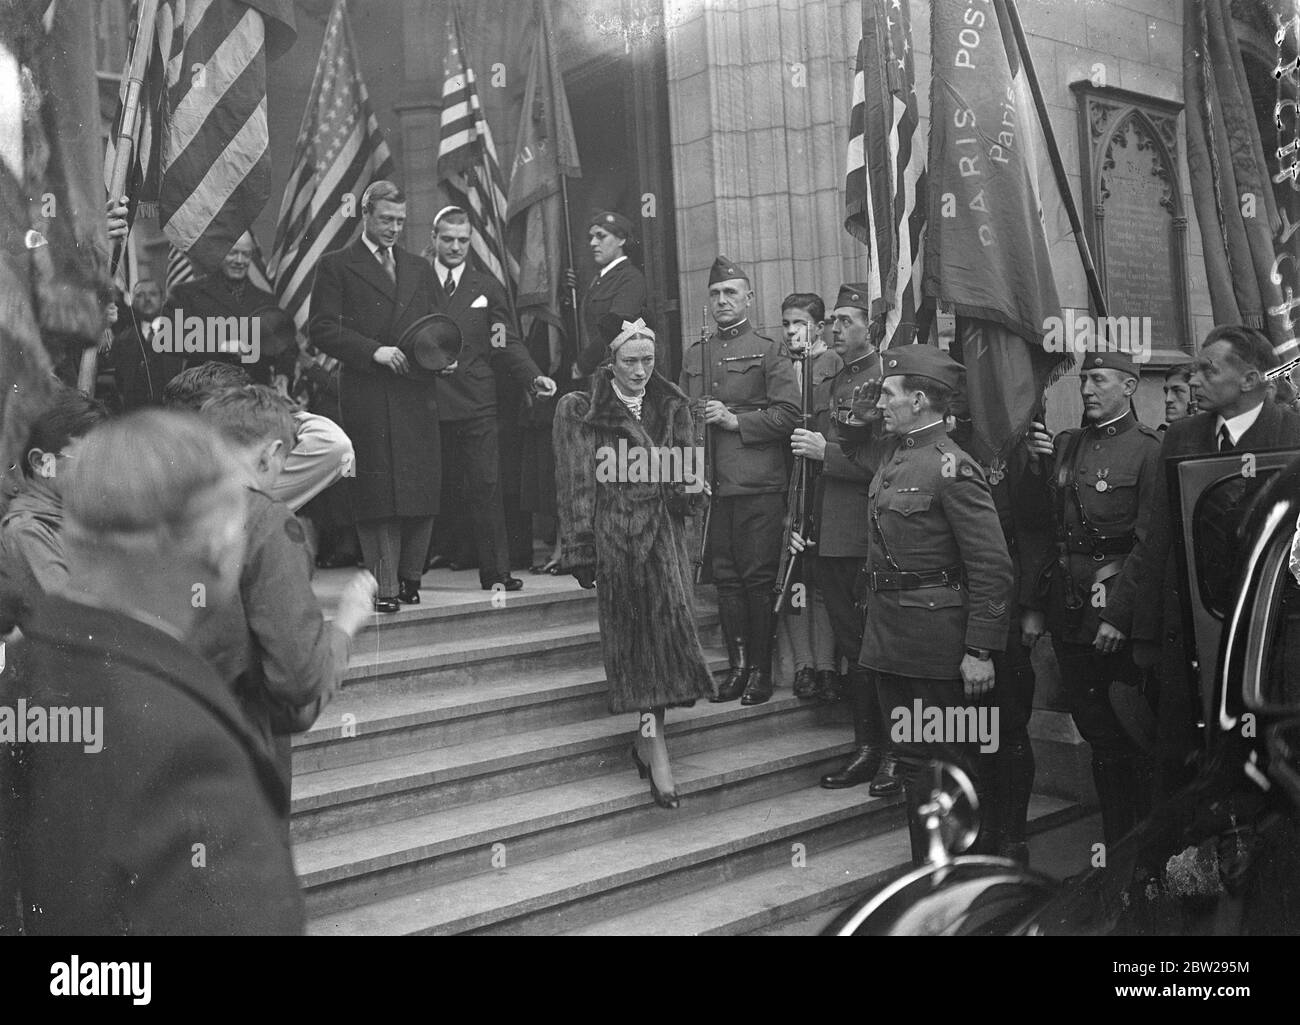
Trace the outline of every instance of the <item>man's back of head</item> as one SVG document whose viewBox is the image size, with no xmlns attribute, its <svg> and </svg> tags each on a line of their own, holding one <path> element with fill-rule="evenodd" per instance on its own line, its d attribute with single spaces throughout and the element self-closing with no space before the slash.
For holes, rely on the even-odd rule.
<svg viewBox="0 0 1300 1025">
<path fill-rule="evenodd" d="M 198 366 L 189 368 L 172 378 L 164 387 L 163 400 L 166 408 L 183 412 L 197 412 L 208 399 L 224 390 L 243 387 L 252 383 L 252 379 L 244 369 L 236 364 L 217 361 L 208 361 Z"/>
</svg>

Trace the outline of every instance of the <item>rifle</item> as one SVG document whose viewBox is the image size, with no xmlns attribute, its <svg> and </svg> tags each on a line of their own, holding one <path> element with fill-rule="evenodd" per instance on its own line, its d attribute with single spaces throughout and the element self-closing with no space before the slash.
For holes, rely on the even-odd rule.
<svg viewBox="0 0 1300 1025">
<path fill-rule="evenodd" d="M 709 484 L 709 494 L 701 521 L 701 533 L 699 550 L 695 560 L 695 584 L 706 583 L 706 560 L 708 552 L 708 540 L 713 502 L 716 491 L 715 469 L 712 448 L 712 436 L 707 421 L 701 416 L 701 445 L 703 452 L 702 478 Z M 711 360 L 707 351 L 708 327 L 708 308 L 706 304 L 702 310 L 700 334 L 700 352 L 702 376 L 702 401 L 705 407 L 711 397 L 712 383 L 712 371 Z"/>
<path fill-rule="evenodd" d="M 808 544 L 813 532 L 812 504 L 813 467 L 807 458 L 796 456 L 791 472 L 780 559 L 774 591 L 774 614 L 779 617 L 788 600 L 796 569 L 803 553 L 793 553 L 790 549 L 791 535 L 797 532 Z M 810 430 L 813 410 L 812 355 L 813 342 L 811 325 L 808 326 L 808 341 L 799 357 L 802 363 L 800 426 L 806 430 Z"/>
</svg>

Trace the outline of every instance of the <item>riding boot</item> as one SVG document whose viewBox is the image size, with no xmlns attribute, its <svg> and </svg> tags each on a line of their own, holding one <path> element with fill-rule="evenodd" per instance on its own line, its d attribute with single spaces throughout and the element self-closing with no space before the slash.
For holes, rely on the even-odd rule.
<svg viewBox="0 0 1300 1025">
<path fill-rule="evenodd" d="M 719 594 L 718 599 L 720 626 L 728 652 L 729 672 L 710 701 L 714 703 L 728 702 L 740 697 L 748 682 L 751 670 L 747 638 L 748 628 L 748 615 L 744 595 Z"/>
<path fill-rule="evenodd" d="M 850 667 L 848 697 L 852 708 L 856 749 L 845 764 L 838 770 L 823 776 L 819 784 L 825 789 L 843 789 L 872 781 L 880 772 L 884 752 L 882 718 L 868 669 L 857 665 Z M 891 792 L 897 792 L 899 786 L 894 780 L 895 784 Z"/>
<path fill-rule="evenodd" d="M 1003 750 L 988 754 L 981 754 L 977 756 L 981 777 L 986 783 L 977 793 L 980 804 L 980 827 L 970 853 L 982 855 L 997 856 L 1000 852 L 1004 837 L 1003 826 L 1006 813 L 1007 797 L 1003 768 Z"/>
<path fill-rule="evenodd" d="M 749 633 L 748 637 L 752 663 L 752 668 L 741 701 L 742 705 L 757 705 L 770 700 L 773 691 L 771 658 L 773 631 L 775 620 L 772 595 L 768 590 L 750 592 L 747 596 Z"/>
</svg>

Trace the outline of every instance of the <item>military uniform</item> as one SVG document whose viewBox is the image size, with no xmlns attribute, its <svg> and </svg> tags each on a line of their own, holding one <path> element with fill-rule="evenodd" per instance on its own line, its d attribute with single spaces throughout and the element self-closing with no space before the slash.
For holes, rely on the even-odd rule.
<svg viewBox="0 0 1300 1025">
<path fill-rule="evenodd" d="M 1118 605 L 1127 556 L 1136 542 L 1139 512 L 1154 501 L 1159 482 L 1160 433 L 1139 422 L 1131 409 L 1107 423 L 1066 430 L 1056 437 L 1053 473 L 1047 482 L 1056 534 L 1056 553 L 1041 570 L 1039 586 L 1030 606 L 1043 610 L 1075 724 L 1092 749 L 1093 774 L 1101 804 L 1106 843 L 1116 842 L 1144 816 L 1148 807 L 1149 767 L 1145 756 L 1124 731 L 1110 702 L 1109 691 L 1112 681 L 1135 685 L 1140 677 L 1127 646 L 1111 654 L 1101 654 L 1093 646 L 1103 611 L 1117 622 L 1127 622 L 1132 615 Z M 1082 369 L 1116 369 L 1137 377 L 1137 371 L 1123 354 L 1103 353 L 1089 356 Z"/>
<path fill-rule="evenodd" d="M 816 548 L 805 550 L 798 562 L 798 575 L 805 587 L 805 607 L 799 610 L 788 603 L 783 612 L 778 643 L 786 646 L 795 669 L 793 689 L 796 698 L 815 699 L 829 694 L 838 698 L 838 661 L 835 656 L 835 644 L 828 611 L 815 577 Z M 832 349 L 824 347 L 811 358 L 811 403 L 808 412 L 808 424 L 813 429 L 827 418 L 830 395 L 829 385 L 842 366 L 842 360 Z M 813 463 L 804 499 L 809 516 L 815 518 L 816 492 L 820 463 Z M 803 387 L 804 358 L 791 352 L 787 344 L 783 349 L 792 362 L 802 397 Z M 791 475 L 794 467 L 794 453 L 788 453 Z"/>
<path fill-rule="evenodd" d="M 867 613 L 859 662 L 872 672 L 883 717 L 893 731 L 913 718 L 918 701 L 923 710 L 965 707 L 975 703 L 965 697 L 960 665 L 971 648 L 985 657 L 1005 647 L 1013 589 L 1012 566 L 986 479 L 980 467 L 949 438 L 944 418 L 904 435 L 872 439 L 866 428 L 845 428 L 842 446 L 848 458 L 874 472 L 868 490 L 869 553 L 863 568 Z M 946 735 L 939 741 L 918 741 L 919 723 L 893 737 L 907 788 L 914 861 L 924 859 L 925 840 L 915 808 L 926 795 L 918 780 L 920 767 L 934 759 L 957 764 L 976 779 L 973 738 Z M 884 357 L 883 376 L 914 375 L 930 377 L 956 390 L 960 385 L 961 366 L 933 346 L 915 345 L 888 351 Z"/>
<path fill-rule="evenodd" d="M 788 476 L 786 457 L 788 440 L 799 416 L 799 390 L 794 368 L 778 342 L 755 332 L 747 319 L 717 331 L 704 343 L 697 341 L 685 352 L 680 386 L 693 399 L 704 399 L 703 357 L 710 359 L 711 395 L 738 417 L 739 429 L 731 432 L 715 425 L 708 430 L 712 451 L 713 493 L 708 542 L 720 616 L 732 671 L 716 698 L 730 701 L 748 689 L 750 704 L 766 700 L 771 694 L 771 645 L 773 629 L 773 592 L 779 560 Z M 748 278 L 739 266 L 720 256 L 711 269 L 709 283 Z"/>
<path fill-rule="evenodd" d="M 996 751 L 980 755 L 980 777 L 983 782 L 980 851 L 1027 862 L 1026 830 L 1028 805 L 1037 768 L 1028 732 L 1036 684 L 1030 649 L 1021 644 L 1020 609 L 1027 601 L 1032 605 L 1037 569 L 1052 550 L 1051 509 L 1043 498 L 1042 481 L 1052 467 L 1039 464 L 1022 445 L 1015 447 L 1003 463 L 986 474 L 1012 562 L 1016 597 L 1009 610 L 1009 628 L 1006 649 L 992 654 L 995 672 L 993 700 L 999 711 L 999 744 Z"/>
</svg>

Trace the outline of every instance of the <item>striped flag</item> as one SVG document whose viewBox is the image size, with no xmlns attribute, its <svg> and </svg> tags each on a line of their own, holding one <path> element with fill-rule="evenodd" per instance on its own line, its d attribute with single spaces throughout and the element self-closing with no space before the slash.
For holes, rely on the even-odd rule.
<svg viewBox="0 0 1300 1025">
<path fill-rule="evenodd" d="M 314 271 L 320 256 L 349 244 L 360 231 L 360 196 L 371 182 L 395 177 L 394 165 L 362 80 L 344 0 L 336 0 L 328 21 L 315 75 L 297 140 L 293 162 L 280 207 L 270 264 L 278 305 L 293 317 L 299 331 L 305 334 Z"/>
<path fill-rule="evenodd" d="M 249 228 L 269 197 L 271 175 L 266 112 L 266 61 L 285 52 L 295 39 L 292 0 L 165 0 L 158 9 L 157 38 L 162 57 L 163 99 L 158 119 L 158 211 L 160 224 L 171 243 L 204 268 L 214 269 L 237 239 Z"/>
<path fill-rule="evenodd" d="M 857 53 L 847 164 L 845 229 L 869 249 L 868 285 L 872 296 L 872 336 L 881 347 L 915 340 L 916 297 L 926 206 L 925 141 L 919 133 L 908 3 L 901 0 L 862 0 L 863 35 Z"/>
<path fill-rule="evenodd" d="M 470 217 L 473 234 L 471 253 L 480 269 L 496 278 L 513 300 L 519 267 L 505 245 L 504 217 L 507 205 L 502 176 L 489 126 L 481 108 L 474 76 L 464 49 L 458 12 L 452 3 L 448 17 L 448 53 L 445 65 L 446 75 L 443 91 L 437 169 L 444 189 L 453 203 L 465 209 Z"/>
</svg>

